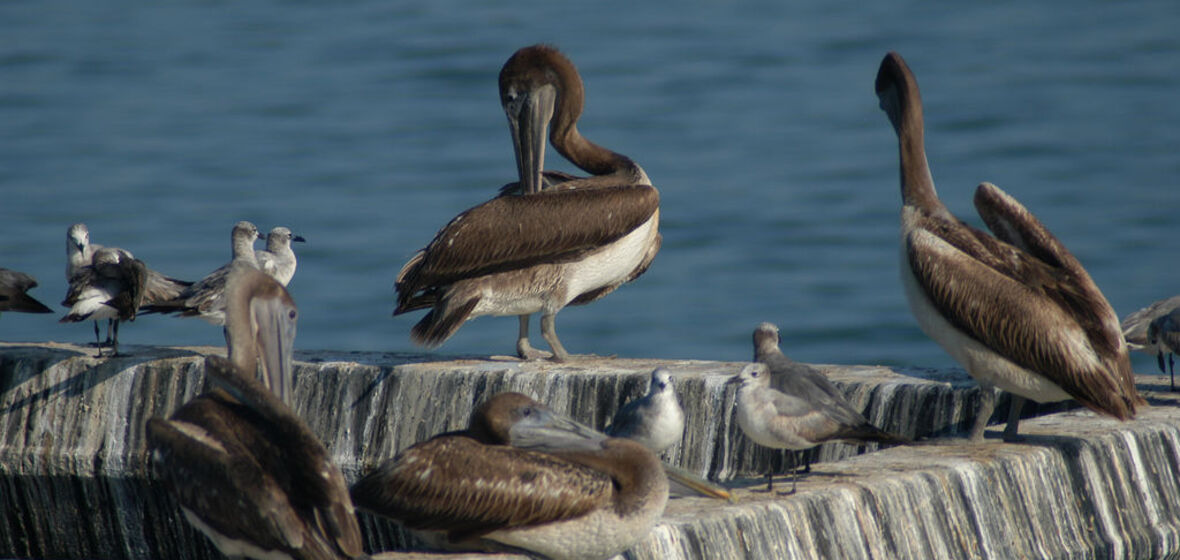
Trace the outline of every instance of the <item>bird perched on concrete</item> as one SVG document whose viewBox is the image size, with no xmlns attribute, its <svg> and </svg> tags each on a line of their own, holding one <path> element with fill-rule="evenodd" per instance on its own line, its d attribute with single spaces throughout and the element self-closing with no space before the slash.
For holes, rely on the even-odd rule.
<svg viewBox="0 0 1180 560">
<path fill-rule="evenodd" d="M 942 346 L 980 385 L 983 398 L 969 438 L 981 441 L 995 404 L 997 386 L 1014 396 L 1003 438 L 1017 440 L 1020 412 L 1025 398 L 1045 403 L 1074 399 L 1092 410 L 1123 420 L 1134 418 L 1137 407 L 1145 403 L 1137 391 L 1117 315 L 1080 263 L 1036 217 L 1016 200 L 988 182 L 976 188 L 975 207 L 994 236 L 958 221 L 938 198 L 925 153 L 922 106 L 917 81 L 900 55 L 889 52 L 881 62 L 874 86 L 882 109 L 886 112 L 898 138 L 902 197 L 901 224 L 902 281 L 911 310 L 923 331 Z"/>
<path fill-rule="evenodd" d="M 146 265 L 125 250 L 114 248 L 103 248 L 94 252 L 91 264 L 81 267 L 71 280 L 66 298 L 62 301 L 62 305 L 70 307 L 70 311 L 58 321 L 64 323 L 91 320 L 108 319 L 113 321 L 112 356 L 118 356 L 118 329 L 120 321 L 133 321 L 146 293 L 147 271 Z M 102 349 L 100 345 L 98 356 L 102 357 Z"/>
<path fill-rule="evenodd" d="M 615 415 L 605 431 L 609 436 L 627 438 L 636 441 L 658 454 L 680 441 L 684 430 L 684 414 L 675 393 L 670 372 L 663 367 L 652 370 L 647 394 L 624 405 Z"/>
<path fill-rule="evenodd" d="M 106 247 L 102 245 L 90 243 L 89 231 L 85 223 L 74 223 L 67 229 L 67 256 L 66 281 L 73 284 L 76 275 L 92 263 L 96 252 Z M 173 299 L 193 283 L 165 276 L 148 267 L 143 289 L 143 295 L 140 305 L 149 305 Z M 112 345 L 112 330 L 115 326 L 115 319 L 108 319 L 108 336 L 105 345 Z M 99 334 L 98 320 L 95 320 L 94 325 L 96 340 L 95 345 L 100 347 L 104 345 Z M 129 251 L 118 249 L 129 255 Z"/>
<path fill-rule="evenodd" d="M 220 267 L 186 289 L 175 298 L 147 306 L 144 312 L 178 313 L 183 317 L 199 317 L 214 325 L 224 325 L 226 304 L 225 298 L 226 280 L 233 266 L 238 265 L 259 269 L 253 245 L 261 237 L 256 226 L 248 221 L 239 221 L 231 230 L 231 242 L 232 258 L 230 262 Z"/>
<path fill-rule="evenodd" d="M 1147 353 L 1155 356 L 1161 373 L 1171 372 L 1170 390 L 1175 391 L 1173 355 L 1180 349 L 1180 316 L 1177 312 L 1180 308 L 1180 295 L 1153 302 L 1149 306 L 1127 315 L 1121 322 L 1123 335 L 1129 348 Z M 1165 369 L 1164 361 L 1164 353 L 1168 354 L 1169 369 Z"/>
<path fill-rule="evenodd" d="M 31 296 L 26 293 L 38 285 L 35 279 L 28 274 L 0 267 L 0 311 L 12 311 L 30 313 L 52 313 L 52 310 Z"/>
<path fill-rule="evenodd" d="M 869 423 L 863 416 L 849 405 L 843 395 L 819 372 L 805 365 L 793 362 L 777 351 L 777 328 L 765 322 L 755 333 L 756 355 L 760 356 L 759 363 L 748 364 L 728 383 L 739 384 L 737 395 L 737 421 L 743 433 L 754 442 L 762 446 L 799 452 L 829 441 L 841 441 L 853 443 L 872 442 L 901 444 L 908 443 L 906 439 L 886 432 Z M 792 453 L 792 494 L 795 490 L 799 459 Z M 773 490 L 773 471 L 767 470 L 767 491 Z"/>
<path fill-rule="evenodd" d="M 296 271 L 297 263 L 296 255 L 291 247 L 291 242 L 306 242 L 303 237 L 292 233 L 288 228 L 279 226 L 272 229 L 267 236 L 266 249 L 255 251 L 256 259 L 261 270 L 274 278 L 286 288 Z"/>
<path fill-rule="evenodd" d="M 147 425 L 149 454 L 162 479 L 179 501 L 186 518 L 228 556 L 262 559 L 341 559 L 364 558 L 360 532 L 344 478 L 323 444 L 290 406 L 292 379 L 291 357 L 298 313 L 294 301 L 278 281 L 240 262 L 231 268 L 226 281 L 226 315 L 228 360 L 215 355 L 206 357 L 206 375 L 213 388 L 183 406 L 170 419 L 152 418 Z"/>
<path fill-rule="evenodd" d="M 350 490 L 356 506 L 395 520 L 448 548 L 487 550 L 520 549 L 549 558 L 604 559 L 619 554 L 647 534 L 663 512 L 668 499 L 668 482 L 658 458 L 650 450 L 628 439 L 612 438 L 558 415 L 540 403 L 518 393 L 501 393 L 488 400 L 474 413 L 467 430 L 442 434 L 411 446 L 358 481 Z"/>
</svg>

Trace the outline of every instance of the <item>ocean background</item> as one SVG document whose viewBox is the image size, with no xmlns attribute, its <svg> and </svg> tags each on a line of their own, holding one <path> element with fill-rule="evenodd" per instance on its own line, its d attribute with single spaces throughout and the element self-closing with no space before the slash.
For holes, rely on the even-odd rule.
<svg viewBox="0 0 1180 560">
<path fill-rule="evenodd" d="M 970 199 L 978 182 L 992 181 L 1030 208 L 1081 260 L 1121 316 L 1180 290 L 1176 228 L 1180 199 L 1180 5 L 1173 0 L 1113 2 L 1090 0 L 1031 2 L 629 2 L 276 2 L 47 0 L 0 2 L 0 265 L 36 275 L 35 296 L 61 312 L 56 315 L 3 314 L 1 341 L 91 341 L 91 323 L 62 325 L 66 227 L 86 222 L 95 243 L 124 247 L 164 274 L 194 281 L 228 261 L 230 228 L 248 219 L 265 231 L 280 224 L 307 238 L 290 291 L 301 308 L 297 348 L 417 353 L 407 334 L 423 312 L 393 318 L 393 280 L 402 264 L 454 215 L 491 197 L 516 175 L 511 144 L 497 92 L 498 69 L 517 48 L 540 42 L 557 45 L 577 64 L 587 88 L 580 129 L 588 138 L 640 162 L 661 192 L 663 248 L 647 274 L 593 305 L 565 309 L 557 318 L 558 333 L 570 352 L 653 358 L 749 360 L 751 330 L 762 320 L 779 324 L 786 353 L 807 362 L 948 367 L 954 362 L 917 329 L 897 276 L 899 189 L 896 139 L 872 88 L 878 64 L 888 50 L 901 52 L 917 76 L 925 104 L 928 156 L 942 200 L 961 218 L 980 226 Z M 123 345 L 223 345 L 221 330 L 200 320 L 146 315 L 120 329 Z M 483 317 L 468 323 L 434 354 L 440 357 L 513 353 L 516 319 Z M 548 168 L 577 171 L 550 149 Z M 1139 355 L 1136 371 L 1154 372 L 1154 358 Z M 533 319 L 533 344 L 545 347 Z"/>
</svg>

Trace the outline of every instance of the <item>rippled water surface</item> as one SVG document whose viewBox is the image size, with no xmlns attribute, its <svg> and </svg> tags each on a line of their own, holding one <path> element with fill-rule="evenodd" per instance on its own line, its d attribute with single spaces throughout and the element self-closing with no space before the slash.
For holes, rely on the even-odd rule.
<svg viewBox="0 0 1180 560">
<path fill-rule="evenodd" d="M 393 318 L 393 278 L 404 261 L 456 213 L 485 200 L 516 174 L 496 87 L 498 69 L 516 48 L 538 42 L 557 44 L 578 65 L 586 84 L 586 110 L 579 127 L 586 136 L 641 163 L 662 193 L 663 248 L 647 275 L 593 305 L 568 309 L 558 316 L 558 330 L 568 350 L 634 357 L 748 359 L 751 328 L 764 319 L 780 324 L 787 353 L 811 362 L 948 366 L 953 362 L 918 330 L 903 297 L 897 271 L 898 179 L 895 138 L 872 90 L 878 63 L 887 50 L 902 52 L 919 79 L 925 104 L 929 158 L 941 196 L 954 213 L 979 225 L 970 200 L 977 182 L 991 180 L 1027 205 L 1076 253 L 1121 315 L 1180 290 L 1174 232 L 1180 200 L 1180 5 L 1175 2 L 899 3 L 686 2 L 667 8 L 614 0 L 582 3 L 515 2 L 496 7 L 460 2 L 121 2 L 10 2 L 0 6 L 0 265 L 38 276 L 36 296 L 56 307 L 66 291 L 64 237 L 71 222 L 86 222 L 96 243 L 125 247 L 166 275 L 195 280 L 227 261 L 232 223 L 247 218 L 264 229 L 283 224 L 307 238 L 291 290 L 301 309 L 299 348 L 411 352 L 408 331 L 422 313 Z M 221 344 L 221 330 L 196 319 L 145 316 L 121 330 L 125 344 Z M 437 352 L 447 355 L 512 353 L 517 321 L 486 316 L 469 323 Z M 5 314 L 0 321 L 0 340 L 87 341 L 90 324 L 59 325 L 56 316 Z M 575 171 L 550 150 L 548 167 Z M 1153 359 L 1142 356 L 1136 370 L 1153 370 Z"/>
</svg>

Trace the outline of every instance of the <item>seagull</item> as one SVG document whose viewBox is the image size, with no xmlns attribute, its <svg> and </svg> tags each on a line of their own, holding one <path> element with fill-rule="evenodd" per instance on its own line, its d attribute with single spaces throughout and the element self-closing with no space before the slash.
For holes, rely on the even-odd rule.
<svg viewBox="0 0 1180 560">
<path fill-rule="evenodd" d="M 889 52 L 880 65 L 875 84 L 876 94 L 898 137 L 902 197 L 900 250 L 902 281 L 910 308 L 923 331 L 938 343 L 981 385 L 980 408 L 969 436 L 972 441 L 981 441 L 995 404 L 996 386 L 1014 395 L 1003 439 L 1017 440 L 1020 414 L 1025 399 L 1049 403 L 1073 398 L 1091 410 L 1127 421 L 1145 401 L 1138 393 L 1117 315 L 1081 264 L 1047 228 L 1020 203 L 989 182 L 976 188 L 975 207 L 993 235 L 971 227 L 954 217 L 938 197 L 925 154 L 922 106 L 916 78 L 899 54 Z"/>
<path fill-rule="evenodd" d="M 67 282 L 72 282 L 77 274 L 86 267 L 92 264 L 95 253 L 106 247 L 91 243 L 88 228 L 84 223 L 74 223 L 67 229 L 67 259 L 66 276 Z M 149 268 L 147 274 L 143 289 L 142 305 L 149 305 L 173 299 L 193 283 L 165 276 Z M 108 336 L 105 345 L 112 344 L 111 330 L 114 326 L 114 319 L 108 319 Z M 100 340 L 98 323 L 96 319 L 94 326 L 96 341 L 95 345 L 100 347 L 105 344 Z M 118 249 L 129 256 L 130 252 Z"/>
<path fill-rule="evenodd" d="M 1173 356 L 1175 349 L 1180 349 L 1180 340 L 1174 340 L 1173 332 L 1180 328 L 1180 316 L 1175 315 L 1180 306 L 1180 295 L 1153 302 L 1149 306 L 1127 315 L 1120 323 L 1128 348 L 1141 351 L 1155 356 L 1161 372 L 1172 371 L 1171 390 L 1175 392 Z M 1169 355 L 1169 369 L 1164 369 L 1164 353 Z"/>
<path fill-rule="evenodd" d="M 496 394 L 475 411 L 467 430 L 442 434 L 408 448 L 366 475 L 350 489 L 357 507 L 395 520 L 449 548 L 485 550 L 520 549 L 549 558 L 606 559 L 624 551 L 648 533 L 661 516 L 668 499 L 668 481 L 658 458 L 648 449 L 629 439 L 611 438 L 561 416 L 519 392 Z"/>
<path fill-rule="evenodd" d="M 232 260 L 187 288 L 175 298 L 145 307 L 145 312 L 177 312 L 183 317 L 199 317 L 214 325 L 224 325 L 226 304 L 224 295 L 227 277 L 232 267 L 238 264 L 259 269 L 253 245 L 261 237 L 256 226 L 248 221 L 241 221 L 234 225 L 231 235 Z"/>
<path fill-rule="evenodd" d="M 28 274 L 0 267 L 0 311 L 10 311 L 30 313 L 52 313 L 52 310 L 31 296 L 26 292 L 38 285 L 36 280 Z"/>
<path fill-rule="evenodd" d="M 647 394 L 624 405 L 615 415 L 610 425 L 606 427 L 605 433 L 613 437 L 628 438 L 638 442 L 658 454 L 680 441 L 684 430 L 684 414 L 675 394 L 670 372 L 663 367 L 652 370 Z"/>
<path fill-rule="evenodd" d="M 79 269 L 71 280 L 66 298 L 62 301 L 62 305 L 69 307 L 69 312 L 58 322 L 65 323 L 104 319 L 113 321 L 112 356 L 118 356 L 118 327 L 120 321 L 133 321 L 144 298 L 147 279 L 147 266 L 127 251 L 116 248 L 102 248 L 94 252 L 92 263 Z M 97 356 L 102 357 L 101 345 Z"/>
<path fill-rule="evenodd" d="M 293 234 L 288 228 L 279 226 L 272 229 L 267 236 L 266 249 L 255 251 L 255 255 L 260 268 L 264 272 L 279 281 L 284 287 L 288 285 L 296 270 L 297 263 L 296 256 L 291 247 L 291 242 L 306 242 L 303 237 Z"/>
<path fill-rule="evenodd" d="M 157 472 L 177 499 L 187 520 L 212 540 L 224 556 L 263 559 L 341 559 L 364 558 L 360 531 L 344 479 L 324 445 L 291 407 L 291 359 L 298 312 L 293 299 L 277 281 L 240 261 L 232 266 L 226 278 L 226 317 L 228 358 L 206 356 L 208 391 L 186 404 L 169 419 L 151 418 L 147 426 L 149 455 Z"/>
</svg>

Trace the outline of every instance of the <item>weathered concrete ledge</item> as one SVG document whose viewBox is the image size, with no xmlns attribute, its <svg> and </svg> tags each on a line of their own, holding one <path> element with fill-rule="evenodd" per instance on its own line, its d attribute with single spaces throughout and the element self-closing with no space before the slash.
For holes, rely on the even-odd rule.
<svg viewBox="0 0 1180 560">
<path fill-rule="evenodd" d="M 839 444 L 821 446 L 816 459 L 824 461 L 791 498 L 739 489 L 743 502 L 731 505 L 697 499 L 673 500 L 662 524 L 627 555 L 636 558 L 1049 556 L 1153 556 L 1180 551 L 1180 414 L 1167 396 L 1135 422 L 1118 423 L 1081 411 L 1058 413 L 1022 423 L 1022 432 L 1034 435 L 1024 445 L 955 443 L 898 448 L 852 457 L 865 449 Z M 146 418 L 169 414 L 200 391 L 204 382 L 202 355 L 219 349 L 129 347 L 130 357 L 96 360 L 91 349 L 65 344 L 0 344 L 0 556 L 59 558 L 218 558 L 212 547 L 180 518 L 176 506 L 147 469 L 143 447 Z M 595 360 L 560 366 L 504 360 L 461 359 L 423 363 L 423 357 L 374 353 L 299 352 L 296 407 L 328 445 L 349 479 L 414 442 L 465 425 L 473 405 L 487 394 L 509 390 L 525 392 L 586 423 L 601 427 L 621 403 L 643 392 L 649 370 L 661 364 L 673 370 L 688 426 L 683 443 L 665 454 L 668 461 L 745 489 L 764 485 L 758 474 L 781 462 L 781 454 L 750 445 L 733 422 L 733 391 L 723 384 L 743 364 L 699 361 Z M 913 437 L 961 430 L 970 422 L 979 391 L 962 373 L 825 365 L 832 378 L 846 385 L 850 399 L 883 428 Z M 406 536 L 392 524 L 365 516 L 361 524 L 374 551 L 406 546 Z M 1142 389 L 1158 383 L 1158 377 L 1144 377 Z"/>
</svg>

